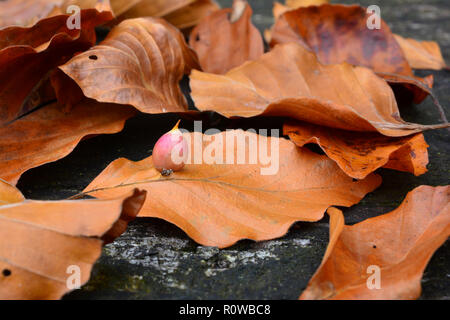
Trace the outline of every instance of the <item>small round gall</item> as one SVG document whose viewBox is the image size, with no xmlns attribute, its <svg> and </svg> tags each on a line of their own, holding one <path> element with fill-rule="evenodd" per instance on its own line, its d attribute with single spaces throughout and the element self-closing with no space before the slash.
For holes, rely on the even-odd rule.
<svg viewBox="0 0 450 320">
<path fill-rule="evenodd" d="M 164 175 L 170 175 L 171 172 L 175 172 L 180 170 L 184 167 L 188 154 L 188 145 L 181 132 L 178 128 L 180 121 L 178 121 L 174 128 L 159 138 L 154 147 L 152 155 L 153 163 L 155 168 Z"/>
</svg>

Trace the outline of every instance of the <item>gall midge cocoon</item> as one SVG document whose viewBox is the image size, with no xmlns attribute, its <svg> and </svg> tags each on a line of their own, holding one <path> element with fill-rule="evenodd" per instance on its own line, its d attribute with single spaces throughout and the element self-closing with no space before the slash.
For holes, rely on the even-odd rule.
<svg viewBox="0 0 450 320">
<path fill-rule="evenodd" d="M 178 127 L 180 121 L 178 121 L 174 128 L 159 138 L 154 147 L 152 156 L 154 167 L 160 172 L 174 171 L 173 172 L 181 170 L 184 166 L 188 153 L 188 147 L 187 143 Z"/>
</svg>

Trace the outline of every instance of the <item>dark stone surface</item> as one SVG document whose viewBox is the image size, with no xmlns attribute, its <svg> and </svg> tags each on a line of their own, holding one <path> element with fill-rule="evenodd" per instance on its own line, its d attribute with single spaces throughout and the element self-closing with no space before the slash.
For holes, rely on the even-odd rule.
<svg viewBox="0 0 450 320">
<path fill-rule="evenodd" d="M 328 242 L 328 219 L 324 219 L 317 223 L 296 223 L 283 238 L 262 242 L 242 241 L 230 248 L 221 250 L 197 245 L 175 226 L 159 219 L 139 219 L 131 224 L 128 231 L 115 242 L 106 246 L 102 256 L 94 268 L 91 281 L 81 289 L 66 296 L 67 299 L 100 299 L 104 298 L 145 299 L 296 299 L 304 288 L 318 266 Z M 66 158 L 29 171 L 23 175 L 18 185 L 27 197 L 37 199 L 63 199 L 80 191 L 112 161 L 119 157 L 139 160 L 149 156 L 156 140 L 176 122 L 177 116 L 171 114 L 158 116 L 142 115 L 128 121 L 124 131 L 114 135 L 99 136 L 84 141 Z M 450 168 L 449 135 L 446 129 L 425 133 L 430 155 L 429 172 L 419 177 L 389 170 L 378 170 L 383 178 L 383 185 L 357 205 L 344 211 L 347 223 L 352 224 L 389 211 L 399 205 L 408 191 L 419 185 L 425 184 L 435 186 L 448 184 Z M 450 2 L 446 0 L 423 1 L 411 0 L 369 1 L 359 2 L 363 5 L 379 4 L 381 13 L 394 32 L 419 39 L 436 40 L 440 43 L 444 56 L 450 62 Z M 450 254 L 448 242 L 434 254 L 425 272 L 423 279 L 423 299 L 450 299 Z M 280 127 L 280 119 L 239 120 L 230 121 L 213 114 L 206 114 L 204 127 L 234 128 L 259 127 Z M 423 123 L 439 123 L 438 112 L 428 98 L 423 104 L 415 106 L 401 106 L 402 116 L 408 120 Z M 418 75 L 435 74 L 435 94 L 444 106 L 450 101 L 450 73 L 443 71 L 420 71 Z M 254 22 L 261 31 L 272 25 L 271 1 L 253 0 L 251 4 L 255 11 Z M 189 128 L 193 123 L 189 120 L 183 120 L 183 126 Z M 223 5 L 229 5 L 232 1 L 218 1 Z M 347 4 L 354 1 L 340 1 Z M 448 106 L 445 111 L 450 115 Z"/>
</svg>

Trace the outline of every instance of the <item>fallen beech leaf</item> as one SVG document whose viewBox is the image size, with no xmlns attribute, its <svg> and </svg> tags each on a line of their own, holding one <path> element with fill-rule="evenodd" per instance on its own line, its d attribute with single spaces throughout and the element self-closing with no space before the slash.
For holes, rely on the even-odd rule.
<svg viewBox="0 0 450 320">
<path fill-rule="evenodd" d="M 421 292 L 421 280 L 424 269 L 433 254 L 447 239 L 450 234 L 449 186 L 436 187 L 420 186 L 409 193 L 401 205 L 392 212 L 373 218 L 351 226 L 345 226 L 342 212 L 334 208 L 329 208 L 330 220 L 330 242 L 321 264 L 299 299 L 415 299 L 419 297 Z M 370 266 L 380 267 L 380 289 L 369 290 L 367 283 L 371 281 L 370 276 L 374 276 L 373 271 L 367 271 Z"/>
<path fill-rule="evenodd" d="M 360 131 L 377 131 L 387 136 L 406 136 L 427 129 L 448 127 L 448 124 L 428 126 L 404 122 L 400 117 L 394 94 L 386 82 L 377 76 L 369 69 L 362 67 L 354 67 L 346 63 L 331 65 L 321 65 L 314 54 L 297 43 L 287 43 L 278 46 L 258 59 L 231 70 L 226 75 L 216 75 L 193 70 L 190 78 L 191 94 L 197 108 L 202 111 L 213 110 L 227 117 L 250 117 L 259 115 L 286 116 L 314 124 L 347 130 Z"/>
<path fill-rule="evenodd" d="M 141 0 L 140 2 L 119 16 L 119 21 L 127 19 L 142 17 L 158 17 L 163 18 L 178 28 L 182 29 L 191 27 L 195 25 L 212 12 L 218 10 L 219 6 L 212 0 Z"/>
<path fill-rule="evenodd" d="M 439 70 L 447 68 L 446 64 L 444 60 L 439 46 L 436 42 L 432 41 L 419 41 L 409 38 L 404 38 L 398 35 L 393 35 L 399 44 L 403 51 L 408 62 L 412 68 L 417 69 L 428 69 Z"/>
<path fill-rule="evenodd" d="M 48 201 L 34 201 L 28 200 L 14 204 L 0 206 L 0 232 L 2 245 L 0 249 L 0 269 L 3 273 L 0 277 L 0 299 L 58 299 L 73 289 L 68 287 L 69 279 L 75 268 L 79 268 L 82 286 L 88 281 L 93 264 L 100 257 L 103 242 L 111 240 L 118 236 L 125 231 L 128 222 L 134 219 L 139 211 L 145 199 L 146 192 L 136 190 L 127 196 L 111 200 Z"/>
<path fill-rule="evenodd" d="M 0 180 L 0 206 L 13 203 L 20 202 L 24 201 L 25 199 L 22 193 L 16 188 L 12 185 L 5 181 L 1 179 Z"/>
<path fill-rule="evenodd" d="M 0 28 L 4 27 L 15 26 L 29 27 L 33 25 L 37 22 L 43 19 L 59 15 L 70 14 L 74 12 L 68 12 L 67 10 L 70 5 L 75 5 L 82 9 L 96 9 L 99 11 L 112 11 L 108 0 L 32 0 L 8 0 L 4 1 L 0 1 Z M 112 0 L 117 2 L 122 0 Z M 127 0 L 128 4 L 131 0 Z"/>
<path fill-rule="evenodd" d="M 187 110 L 187 103 L 178 85 L 184 73 L 189 73 L 192 67 L 198 67 L 197 57 L 193 51 L 187 46 L 181 33 L 174 27 L 163 20 L 154 18 L 138 18 L 124 21 L 110 31 L 106 39 L 89 50 L 74 57 L 60 68 L 65 73 L 79 85 L 85 96 L 95 99 L 100 102 L 107 102 L 132 105 L 141 111 L 148 113 L 177 112 Z"/>
<path fill-rule="evenodd" d="M 329 0 L 286 0 L 285 3 L 285 5 L 289 8 L 296 9 L 300 7 L 304 7 L 316 5 L 320 5 L 325 4 L 329 2 Z"/>
<path fill-rule="evenodd" d="M 34 105 L 25 104 L 30 93 L 39 86 L 51 70 L 69 60 L 75 52 L 86 50 L 95 43 L 95 26 L 103 23 L 113 18 L 109 12 L 99 13 L 96 9 L 81 10 L 81 31 L 77 29 L 69 30 L 66 25 L 68 15 L 61 15 L 41 20 L 31 28 L 11 27 L 0 30 L 0 126 L 16 119 L 29 111 Z"/>
<path fill-rule="evenodd" d="M 268 138 L 240 130 L 228 131 L 239 139 L 259 139 L 258 148 L 272 148 L 274 143 L 279 143 L 279 153 L 272 151 L 273 156 L 279 158 L 279 170 L 272 175 L 261 175 L 261 168 L 268 168 L 269 164 L 262 164 L 263 160 L 257 158 L 253 164 L 220 164 L 211 163 L 194 164 L 187 162 L 183 170 L 173 173 L 168 177 L 164 177 L 153 166 L 151 157 L 135 163 L 123 158 L 114 161 L 84 190 L 87 194 L 101 199 L 111 197 L 137 186 L 148 191 L 148 200 L 140 213 L 140 217 L 156 217 L 169 221 L 182 229 L 193 239 L 202 245 L 226 247 L 241 239 L 265 240 L 283 236 L 294 221 L 316 221 L 321 219 L 325 210 L 331 205 L 350 206 L 360 201 L 367 193 L 372 191 L 380 185 L 381 177 L 371 174 L 365 180 L 353 181 L 340 170 L 334 162 L 305 148 L 298 148 L 291 142 L 283 138 Z M 222 156 L 226 156 L 227 142 L 226 133 L 222 132 L 208 137 L 195 132 L 187 135 L 192 153 L 197 154 L 199 146 L 203 146 L 204 153 L 212 154 L 214 148 L 216 157 L 223 150 Z M 229 140 L 228 147 L 234 159 L 238 159 L 238 146 Z M 254 155 L 246 142 L 243 154 Z M 207 140 L 194 142 L 196 137 Z"/>
<path fill-rule="evenodd" d="M 371 30 L 367 26 L 367 22 L 370 17 L 365 8 L 355 5 L 337 5 L 325 4 L 321 6 L 302 7 L 295 10 L 290 10 L 281 15 L 277 20 L 271 31 L 271 40 L 270 44 L 272 47 L 280 43 L 295 42 L 312 49 L 322 63 L 331 64 L 341 63 L 345 61 L 354 65 L 361 65 L 372 69 L 381 75 L 385 73 L 396 74 L 423 82 L 423 84 L 429 84 L 421 79 L 414 77 L 412 70 L 400 46 L 397 42 L 388 25 L 381 18 L 380 29 Z M 423 92 L 422 86 L 413 88 L 414 100 L 417 104 L 429 92 Z"/>
<path fill-rule="evenodd" d="M 381 167 L 410 172 L 416 175 L 421 175 L 427 171 L 426 166 L 428 163 L 427 145 L 421 133 L 405 137 L 387 137 L 376 133 L 370 132 L 362 133 L 329 128 L 297 122 L 284 124 L 283 129 L 284 135 L 288 135 L 292 141 L 301 147 L 309 143 L 314 143 L 320 146 L 327 156 L 334 160 L 345 173 L 354 178 L 361 179 Z"/>
<path fill-rule="evenodd" d="M 189 44 L 197 52 L 202 69 L 207 72 L 222 74 L 242 64 L 248 60 L 254 60 L 260 57 L 264 52 L 264 47 L 262 37 L 258 30 L 251 22 L 252 10 L 246 1 L 236 0 L 233 4 L 233 8 L 222 9 L 211 14 L 192 30 L 190 37 Z M 230 19 L 236 19 L 234 22 Z"/>
<path fill-rule="evenodd" d="M 22 173 L 30 169 L 62 158 L 71 152 L 83 137 L 93 134 L 114 133 L 121 131 L 126 120 L 135 114 L 135 110 L 127 106 L 119 106 L 111 104 L 101 104 L 91 101 L 84 101 L 72 108 L 70 113 L 63 112 L 56 103 L 39 109 L 13 122 L 7 126 L 0 127 L 0 171 L 0 177 L 12 184 L 16 184 Z"/>
<path fill-rule="evenodd" d="M 32 25 L 41 19 L 49 17 L 56 13 L 59 13 L 58 7 L 65 1 L 63 0 L 35 0 L 31 1 L 23 0 L 8 0 L 6 1 L 0 1 L 0 28 L 14 25 L 19 26 L 30 26 Z"/>
</svg>

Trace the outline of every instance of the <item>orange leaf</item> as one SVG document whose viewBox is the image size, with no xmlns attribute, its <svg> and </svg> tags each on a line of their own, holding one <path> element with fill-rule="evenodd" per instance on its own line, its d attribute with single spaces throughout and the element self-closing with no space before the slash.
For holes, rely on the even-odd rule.
<svg viewBox="0 0 450 320">
<path fill-rule="evenodd" d="M 420 186 L 408 194 L 402 204 L 392 212 L 373 218 L 351 226 L 345 226 L 342 212 L 334 208 L 329 208 L 330 220 L 330 242 L 321 264 L 299 299 L 415 299 L 420 296 L 421 288 L 420 283 L 423 272 L 432 255 L 447 239 L 450 234 L 449 186 L 441 187 Z M 379 269 L 380 288 L 369 289 L 369 285 L 377 285 L 374 279 L 377 275 Z"/>
<path fill-rule="evenodd" d="M 72 109 L 70 113 L 63 112 L 56 103 L 42 108 L 8 125 L 0 128 L 0 172 L 0 178 L 14 184 L 18 181 L 22 173 L 34 167 L 63 158 L 72 151 L 82 138 L 90 134 L 115 133 L 122 130 L 126 120 L 135 114 L 135 110 L 131 107 L 97 103 L 92 101 L 83 101 Z"/>
<path fill-rule="evenodd" d="M 358 202 L 367 194 L 379 186 L 382 180 L 376 175 L 369 175 L 365 180 L 353 181 L 340 170 L 333 161 L 303 148 L 298 148 L 291 142 L 283 138 L 269 138 L 240 130 L 235 130 L 208 136 L 197 133 L 188 134 L 191 154 L 201 154 L 200 147 L 204 151 L 203 155 L 214 150 L 216 156 L 222 153 L 225 157 L 228 147 L 234 160 L 227 164 L 218 164 L 204 161 L 200 164 L 186 164 L 183 170 L 172 173 L 170 177 L 164 177 L 153 166 L 151 157 L 138 162 L 134 162 L 121 158 L 110 164 L 84 191 L 90 195 L 102 199 L 114 196 L 137 186 L 148 191 L 149 198 L 140 214 L 141 217 L 156 217 L 169 221 L 182 229 L 193 239 L 202 245 L 226 247 L 241 239 L 265 240 L 283 236 L 294 221 L 316 221 L 321 219 L 325 210 L 331 205 L 350 206 Z M 253 165 L 248 159 L 244 164 L 234 164 L 240 152 L 249 157 L 253 154 L 248 144 L 238 146 L 225 136 L 229 133 L 239 140 L 254 140 L 253 146 L 260 149 L 279 143 L 279 153 L 273 151 L 271 155 L 279 160 L 279 170 L 270 175 L 261 175 L 261 169 L 270 166 L 261 159 L 256 159 Z"/>
<path fill-rule="evenodd" d="M 81 10 L 81 31 L 77 29 L 69 30 L 66 25 L 68 15 L 61 15 L 41 20 L 31 28 L 11 27 L 0 30 L 0 125 L 13 121 L 37 105 L 26 103 L 33 89 L 39 86 L 50 70 L 67 61 L 78 51 L 86 50 L 95 43 L 95 26 L 103 23 L 113 17 L 108 11 L 100 13 L 94 9 Z"/>
<path fill-rule="evenodd" d="M 126 19 L 141 17 L 159 17 L 163 18 L 178 28 L 183 29 L 191 27 L 197 24 L 205 17 L 220 8 L 213 0 L 143 0 L 127 10 L 119 17 L 119 21 Z"/>
<path fill-rule="evenodd" d="M 329 2 L 329 0 L 286 0 L 285 3 L 288 8 L 297 9 L 295 8 L 304 7 L 315 5 L 320 5 L 325 4 Z"/>
<path fill-rule="evenodd" d="M 7 204 L 13 203 L 20 202 L 24 201 L 25 199 L 21 192 L 16 188 L 12 185 L 1 179 L 0 180 L 0 206 Z"/>
<path fill-rule="evenodd" d="M 373 132 L 360 133 L 311 125 L 306 123 L 294 122 L 284 124 L 283 131 L 285 135 L 289 135 L 290 139 L 296 144 L 301 147 L 309 143 L 314 143 L 320 146 L 327 156 L 334 160 L 345 173 L 354 178 L 361 179 L 377 169 L 383 167 L 410 172 L 416 175 L 421 175 L 427 171 L 426 166 L 428 163 L 427 145 L 421 133 L 405 137 L 387 137 Z"/>
<path fill-rule="evenodd" d="M 354 67 L 346 63 L 331 65 L 321 65 L 314 54 L 297 43 L 287 43 L 278 46 L 255 61 L 249 62 L 222 75 L 209 74 L 194 70 L 190 76 L 191 94 L 197 108 L 202 111 L 213 110 L 227 117 L 234 117 L 238 116 L 249 117 L 261 115 L 286 116 L 314 124 L 347 130 L 360 131 L 377 131 L 387 136 L 405 136 L 427 129 L 448 127 L 448 124 L 428 126 L 404 122 L 399 116 L 399 112 L 394 95 L 388 84 L 371 70 L 363 67 Z"/>
<path fill-rule="evenodd" d="M 98 101 L 132 105 L 143 112 L 152 113 L 185 111 L 187 107 L 186 101 L 178 85 L 184 73 L 189 73 L 190 69 L 198 66 L 197 58 L 194 52 L 187 46 L 181 33 L 175 28 L 163 20 L 152 18 L 139 18 L 126 20 L 111 30 L 106 39 L 89 50 L 74 57 L 60 68 L 79 85 L 85 95 Z"/>
<path fill-rule="evenodd" d="M 264 52 L 264 47 L 262 38 L 258 30 L 251 22 L 252 10 L 246 1 L 239 0 L 234 2 L 232 9 L 227 8 L 213 13 L 207 17 L 191 31 L 189 44 L 196 52 L 199 58 L 202 69 L 207 72 L 222 74 L 242 64 L 248 60 L 254 60 L 260 57 Z"/>
<path fill-rule="evenodd" d="M 71 290 L 67 285 L 73 267 L 79 268 L 80 285 L 85 284 L 89 279 L 92 266 L 100 256 L 103 242 L 112 240 L 124 232 L 129 221 L 135 218 L 145 200 L 146 192 L 135 190 L 127 196 L 111 200 L 48 201 L 34 201 L 28 200 L 18 203 L 0 206 L 0 232 L 2 245 L 0 249 L 0 299 L 58 299 Z"/>
<path fill-rule="evenodd" d="M 408 62 L 412 68 L 417 69 L 428 69 L 439 70 L 447 68 L 446 64 L 444 60 L 439 46 L 436 42 L 432 41 L 419 41 L 409 38 L 404 38 L 398 35 L 393 35 L 399 44 L 403 51 Z"/>
<path fill-rule="evenodd" d="M 333 5 L 325 4 L 321 6 L 304 7 L 294 10 L 289 10 L 279 17 L 271 31 L 271 46 L 281 43 L 296 42 L 315 51 L 321 63 L 330 64 L 346 62 L 371 68 L 382 76 L 384 73 L 395 74 L 411 79 L 422 82 L 422 86 L 407 86 L 413 90 L 415 103 L 421 102 L 429 92 L 429 88 L 423 89 L 427 82 L 414 76 L 402 49 L 397 42 L 388 25 L 381 19 L 380 24 L 380 29 L 369 29 L 367 25 L 370 15 L 365 8 L 355 5 Z"/>
</svg>

